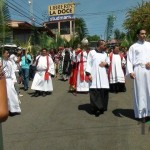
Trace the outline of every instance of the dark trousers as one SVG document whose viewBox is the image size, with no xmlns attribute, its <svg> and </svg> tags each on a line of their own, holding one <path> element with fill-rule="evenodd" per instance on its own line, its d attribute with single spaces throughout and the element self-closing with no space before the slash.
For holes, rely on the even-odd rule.
<svg viewBox="0 0 150 150">
<path fill-rule="evenodd" d="M 110 92 L 115 93 L 122 92 L 126 92 L 126 90 L 125 83 L 121 83 L 117 82 L 119 83 L 110 84 Z"/>
<path fill-rule="evenodd" d="M 22 68 L 22 72 L 21 70 L 23 79 L 24 89 L 27 90 L 29 86 L 29 69 L 26 68 Z"/>
<path fill-rule="evenodd" d="M 109 93 L 109 89 L 90 89 L 90 102 L 92 106 L 95 110 L 105 110 L 106 112 L 108 105 Z"/>
</svg>

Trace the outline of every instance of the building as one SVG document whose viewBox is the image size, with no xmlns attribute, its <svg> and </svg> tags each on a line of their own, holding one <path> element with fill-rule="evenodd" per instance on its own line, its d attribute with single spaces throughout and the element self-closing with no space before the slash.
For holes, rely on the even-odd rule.
<svg viewBox="0 0 150 150">
<path fill-rule="evenodd" d="M 11 20 L 9 22 L 8 20 L 8 25 L 11 31 L 11 37 L 10 42 L 13 43 L 14 41 L 18 41 L 22 43 L 26 43 L 28 42 L 30 37 L 33 33 L 33 29 L 34 30 L 39 34 L 44 33 L 42 32 L 46 32 L 48 36 L 49 35 L 51 37 L 55 37 L 55 36 L 51 31 L 50 29 L 46 28 L 43 26 L 39 26 L 39 27 L 31 25 L 31 24 L 25 21 L 21 21 Z"/>
<path fill-rule="evenodd" d="M 53 5 L 48 6 L 49 20 L 49 21 L 44 23 L 44 26 L 48 28 L 52 31 L 52 33 L 56 35 L 56 39 L 58 34 L 59 35 L 61 36 L 59 37 L 66 39 L 67 41 L 71 41 L 69 40 L 74 36 L 75 32 L 75 20 L 74 15 L 75 7 L 75 3 L 71 2 L 70 3 L 66 3 Z"/>
</svg>

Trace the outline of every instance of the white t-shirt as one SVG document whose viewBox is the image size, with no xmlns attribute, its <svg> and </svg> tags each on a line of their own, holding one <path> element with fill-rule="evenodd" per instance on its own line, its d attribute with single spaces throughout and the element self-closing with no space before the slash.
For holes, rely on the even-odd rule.
<svg viewBox="0 0 150 150">
<path fill-rule="evenodd" d="M 12 54 L 10 56 L 10 60 L 12 63 L 14 71 L 17 72 L 19 71 L 19 66 L 18 65 L 20 64 L 15 62 L 18 60 L 18 59 L 16 55 Z"/>
</svg>

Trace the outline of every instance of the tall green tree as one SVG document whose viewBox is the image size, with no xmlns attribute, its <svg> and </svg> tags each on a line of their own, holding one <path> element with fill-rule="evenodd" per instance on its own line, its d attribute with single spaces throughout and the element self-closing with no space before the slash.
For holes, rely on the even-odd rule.
<svg viewBox="0 0 150 150">
<path fill-rule="evenodd" d="M 9 29 L 7 25 L 7 21 L 10 20 L 10 16 L 7 4 L 5 0 L 0 0 L 0 43 L 3 43 L 4 44 L 9 36 Z"/>
<path fill-rule="evenodd" d="M 82 39 L 88 35 L 88 30 L 86 26 L 86 24 L 83 18 L 76 18 L 75 21 L 75 30 L 78 40 L 81 42 Z"/>
<path fill-rule="evenodd" d="M 137 3 L 139 4 L 135 7 L 129 10 L 126 16 L 126 20 L 124 22 L 124 26 L 127 31 L 128 35 L 130 35 L 130 36 L 134 41 L 136 38 L 136 33 L 137 29 L 142 28 L 146 29 L 148 34 L 149 32 L 150 34 L 150 2 L 146 2 L 142 1 L 141 4 Z"/>
</svg>

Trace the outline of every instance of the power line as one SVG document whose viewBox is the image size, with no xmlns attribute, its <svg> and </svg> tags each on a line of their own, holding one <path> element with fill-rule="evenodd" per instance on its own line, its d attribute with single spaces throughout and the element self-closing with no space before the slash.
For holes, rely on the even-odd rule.
<svg viewBox="0 0 150 150">
<path fill-rule="evenodd" d="M 4 2 L 8 7 L 20 14 L 26 18 L 30 20 L 31 20 L 31 18 L 19 11 L 18 10 L 7 3 Z M 43 24 L 38 23 L 40 22 L 35 21 L 37 24 L 41 25 Z"/>
<path fill-rule="evenodd" d="M 91 15 L 89 16 L 93 15 L 91 16 L 100 15 L 106 15 L 116 13 L 118 12 L 123 13 L 124 11 L 128 11 L 130 9 L 128 8 L 124 9 L 118 10 L 103 12 L 89 13 L 77 14 L 75 15 L 80 16 L 88 16 Z"/>
<path fill-rule="evenodd" d="M 41 14 L 38 9 L 33 8 L 33 10 L 37 12 L 37 13 L 41 15 Z M 24 0 L 20 0 L 27 6 L 29 6 Z M 38 8 L 40 8 L 39 6 Z M 13 1 L 14 1 L 15 0 L 13 0 Z M 29 0 L 27 0 L 27 1 L 28 1 Z M 35 3 L 35 2 L 34 1 L 34 3 Z M 41 10 L 40 9 L 40 11 L 41 11 Z"/>
<path fill-rule="evenodd" d="M 18 8 L 20 7 L 24 9 L 23 11 L 24 13 L 28 13 L 29 10 L 21 6 L 19 3 L 15 2 L 19 7 L 18 7 L 12 3 L 7 0 L 6 0 L 8 3 L 14 6 L 22 12 L 22 9 Z M 34 14 L 32 12 L 33 17 L 35 17 L 41 20 L 41 21 L 45 21 Z M 34 18 L 30 18 L 30 20 L 32 19 Z M 24 10 L 25 10 L 25 11 L 24 12 Z M 28 12 L 25 12 L 26 11 Z"/>
</svg>

